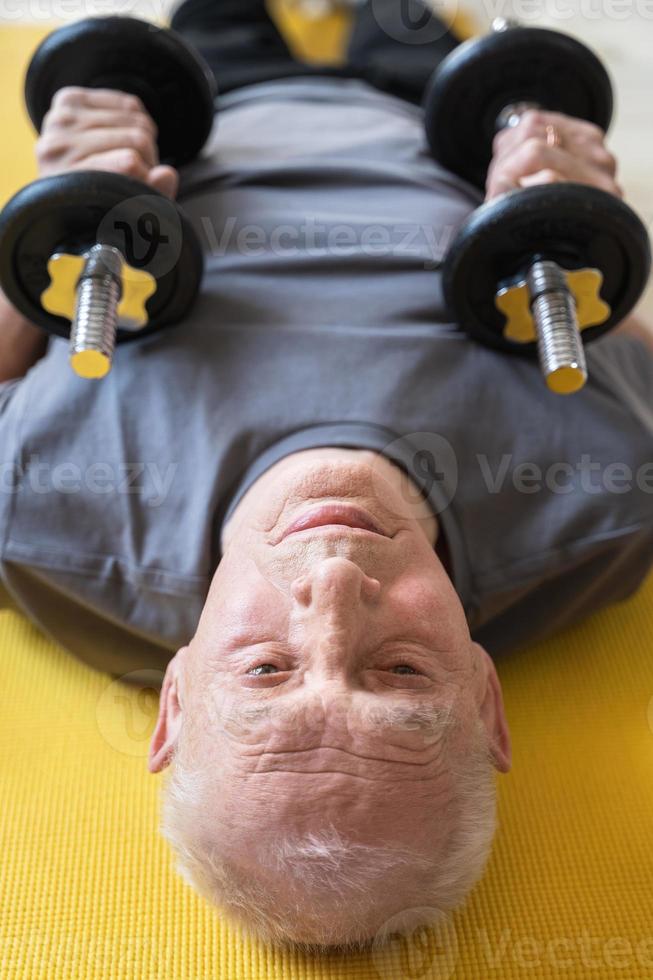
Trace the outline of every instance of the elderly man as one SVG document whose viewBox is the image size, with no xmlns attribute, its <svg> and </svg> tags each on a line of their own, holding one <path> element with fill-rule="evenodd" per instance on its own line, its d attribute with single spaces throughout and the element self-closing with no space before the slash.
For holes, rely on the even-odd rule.
<svg viewBox="0 0 653 980">
<path fill-rule="evenodd" d="M 219 124 L 202 158 L 181 174 L 181 197 L 206 245 L 207 271 L 200 300 L 184 325 L 119 349 L 111 376 L 96 385 L 70 376 L 65 342 L 49 343 L 4 302 L 0 338 L 0 423 L 5 471 L 0 501 L 2 596 L 85 661 L 116 676 L 167 667 L 149 760 L 154 773 L 173 763 L 164 801 L 164 830 L 179 853 L 181 870 L 203 893 L 263 937 L 320 946 L 364 943 L 397 927 L 435 920 L 462 900 L 485 866 L 494 830 L 494 770 L 510 770 L 510 740 L 493 655 L 543 636 L 635 591 L 652 562 L 650 394 L 653 358 L 632 324 L 589 349 L 590 383 L 571 399 L 558 398 L 541 385 L 536 366 L 474 346 L 446 317 L 438 268 L 453 230 L 480 201 L 475 191 L 428 158 L 419 103 L 429 72 L 457 42 L 415 1 L 413 21 L 402 20 L 396 2 L 362 6 L 345 69 L 312 69 L 293 61 L 259 1 L 187 0 L 172 20 L 209 58 L 220 84 Z M 56 98 L 37 149 L 42 175 L 92 167 L 129 173 L 174 196 L 179 175 L 157 161 L 152 122 L 132 96 L 68 88 Z M 573 119 L 533 112 L 497 140 L 486 195 L 539 181 L 573 179 L 621 194 L 601 131 Z M 553 148 L 544 137 L 553 124 L 562 140 Z"/>
</svg>

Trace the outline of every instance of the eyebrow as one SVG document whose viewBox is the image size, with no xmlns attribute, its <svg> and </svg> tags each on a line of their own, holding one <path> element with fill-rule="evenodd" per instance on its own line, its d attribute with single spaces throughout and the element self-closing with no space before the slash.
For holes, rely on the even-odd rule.
<svg viewBox="0 0 653 980">
<path fill-rule="evenodd" d="M 378 715 L 380 722 L 395 728 L 401 728 L 420 731 L 435 735 L 449 733 L 455 726 L 456 718 L 450 704 L 446 706 L 408 705 L 393 705 L 378 707 Z M 376 709 L 372 714 L 373 717 L 377 715 Z"/>
<path fill-rule="evenodd" d="M 453 732 L 457 726 L 457 718 L 450 705 L 445 706 L 409 705 L 379 705 L 367 713 L 367 718 L 373 728 L 388 727 L 395 730 L 404 730 L 415 731 L 432 736 L 445 738 Z M 243 726 L 250 726 L 269 719 L 282 709 L 276 699 L 274 703 L 254 704 L 246 704 L 238 710 L 237 717 L 232 716 L 231 723 L 237 720 Z M 300 704 L 296 709 L 299 714 L 303 708 Z"/>
</svg>

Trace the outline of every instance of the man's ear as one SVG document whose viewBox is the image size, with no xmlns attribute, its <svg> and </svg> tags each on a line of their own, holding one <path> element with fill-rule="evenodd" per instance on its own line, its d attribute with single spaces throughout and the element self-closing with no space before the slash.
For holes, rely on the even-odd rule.
<svg viewBox="0 0 653 980">
<path fill-rule="evenodd" d="M 181 660 L 186 648 L 182 648 L 168 664 L 160 696 L 158 719 L 151 741 L 148 762 L 148 768 L 151 773 L 159 773 L 169 765 L 181 727 L 182 713 L 179 696 L 179 685 Z"/>
<path fill-rule="evenodd" d="M 495 767 L 499 771 L 505 773 L 510 771 L 512 763 L 512 754 L 510 734 L 504 708 L 501 686 L 494 663 L 488 653 L 479 644 L 474 644 L 475 651 L 479 658 L 481 681 L 479 691 L 481 701 L 479 711 L 481 719 L 489 736 L 491 751 Z"/>
</svg>

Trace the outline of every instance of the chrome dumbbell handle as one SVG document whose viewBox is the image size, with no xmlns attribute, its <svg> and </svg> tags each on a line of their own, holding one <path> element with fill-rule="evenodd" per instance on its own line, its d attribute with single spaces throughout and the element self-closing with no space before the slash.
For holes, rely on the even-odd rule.
<svg viewBox="0 0 653 980">
<path fill-rule="evenodd" d="M 580 331 L 574 298 L 569 288 L 564 270 L 551 260 L 535 260 L 529 270 L 527 280 L 530 295 L 531 309 L 537 332 L 539 361 L 548 387 L 557 394 L 569 394 L 580 390 L 587 381 L 587 368 L 584 347 Z"/>
<path fill-rule="evenodd" d="M 110 371 L 116 343 L 118 308 L 122 293 L 122 272 L 124 261 L 120 252 L 112 246 L 98 244 L 93 246 L 86 257 L 86 262 L 77 286 L 75 312 L 70 331 L 70 361 L 77 375 L 88 378 L 102 378 Z"/>
</svg>

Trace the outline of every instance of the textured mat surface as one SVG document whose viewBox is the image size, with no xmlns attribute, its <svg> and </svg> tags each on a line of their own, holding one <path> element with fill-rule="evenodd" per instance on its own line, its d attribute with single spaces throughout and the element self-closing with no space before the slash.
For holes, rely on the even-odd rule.
<svg viewBox="0 0 653 980">
<path fill-rule="evenodd" d="M 653 581 L 634 601 L 612 609 L 552 642 L 514 656 L 500 665 L 515 748 L 514 772 L 501 780 L 500 830 L 488 873 L 466 907 L 440 935 L 422 936 L 377 956 L 310 958 L 273 953 L 241 939 L 174 874 L 167 850 L 156 834 L 159 778 L 147 775 L 144 756 L 157 709 L 154 693 L 139 694 L 83 666 L 44 639 L 17 615 L 0 613 L 0 978 L 13 980 L 253 980 L 276 977 L 297 980 L 419 980 L 552 977 L 645 978 L 653 976 L 653 662 Z"/>
<path fill-rule="evenodd" d="M 12 613 L 0 613 L 0 980 L 397 980 L 597 978 L 653 978 L 653 579 L 634 601 L 612 609 L 553 641 L 500 663 L 515 754 L 513 773 L 501 780 L 500 830 L 488 873 L 466 907 L 438 934 L 419 935 L 378 955 L 313 958 L 275 952 L 242 939 L 176 877 L 166 848 L 156 834 L 160 780 L 146 773 L 145 757 L 156 708 L 155 694 L 134 692 L 79 664 Z M 0 30 L 0 78 L 4 84 L 0 115 L 5 135 L 0 183 L 3 198 L 33 175 L 30 132 L 19 112 L 18 85 L 24 61 L 41 31 Z"/>
</svg>

